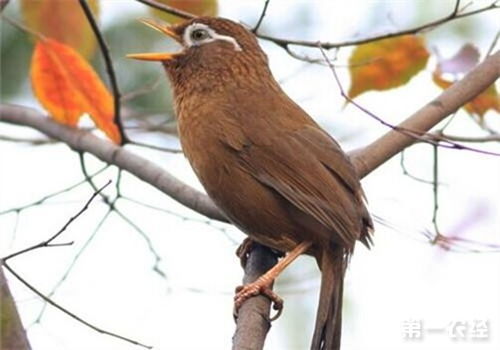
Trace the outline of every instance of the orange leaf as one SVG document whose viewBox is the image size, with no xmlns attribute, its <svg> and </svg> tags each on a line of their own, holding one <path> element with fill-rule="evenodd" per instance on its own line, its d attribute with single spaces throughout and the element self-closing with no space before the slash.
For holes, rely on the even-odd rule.
<svg viewBox="0 0 500 350">
<path fill-rule="evenodd" d="M 500 98 L 494 83 L 485 90 L 468 103 L 464 105 L 464 109 L 471 115 L 476 115 L 481 118 L 490 109 L 495 111 L 500 112 Z M 455 82 L 447 80 L 440 76 L 439 71 L 435 71 L 433 74 L 433 80 L 437 85 L 443 89 L 445 89 L 452 85 Z"/>
<path fill-rule="evenodd" d="M 355 48 L 349 60 L 350 67 L 351 85 L 348 95 L 353 98 L 364 92 L 371 90 L 385 90 L 397 87 L 406 84 L 412 77 L 425 68 L 429 57 L 429 53 L 425 47 L 422 38 L 412 35 L 406 35 L 400 37 L 392 38 L 361 45 Z"/>
<path fill-rule="evenodd" d="M 21 0 L 21 9 L 24 21 L 33 30 L 45 36 L 56 40 L 72 47 L 86 57 L 90 57 L 95 48 L 96 41 L 91 28 L 80 6 L 78 0 Z M 89 0 L 88 3 L 95 17 L 98 15 L 98 4 L 97 0 Z"/>
<path fill-rule="evenodd" d="M 156 0 L 156 1 L 183 11 L 184 11 L 200 16 L 217 16 L 218 7 L 217 0 L 188 0 L 190 1 L 182 0 Z M 166 13 L 162 11 L 150 8 L 150 10 L 153 15 L 160 18 L 169 23 L 174 24 L 185 21 L 185 19 L 172 15 Z"/>
<path fill-rule="evenodd" d="M 99 129 L 117 144 L 121 142 L 120 132 L 113 122 L 114 112 L 113 98 L 103 83 L 88 62 L 74 50 L 68 46 L 51 39 L 38 41 L 33 54 L 31 66 L 31 75 L 32 87 L 36 96 L 41 103 L 58 122 L 75 127 L 81 115 L 85 112 L 89 114 Z"/>
</svg>

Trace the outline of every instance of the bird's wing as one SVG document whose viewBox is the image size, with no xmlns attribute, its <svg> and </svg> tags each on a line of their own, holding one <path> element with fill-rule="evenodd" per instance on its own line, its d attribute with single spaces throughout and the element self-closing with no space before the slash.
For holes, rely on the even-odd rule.
<svg viewBox="0 0 500 350">
<path fill-rule="evenodd" d="M 318 127 L 314 125 L 309 125 L 292 132 L 276 134 L 275 138 L 267 139 L 267 143 L 258 145 L 248 144 L 238 152 L 244 168 L 260 182 L 273 189 L 297 208 L 315 219 L 327 228 L 335 232 L 346 247 L 352 248 L 356 239 L 361 237 L 363 229 L 363 215 L 366 210 L 361 197 L 361 188 L 355 170 L 336 142 L 331 137 Z"/>
</svg>

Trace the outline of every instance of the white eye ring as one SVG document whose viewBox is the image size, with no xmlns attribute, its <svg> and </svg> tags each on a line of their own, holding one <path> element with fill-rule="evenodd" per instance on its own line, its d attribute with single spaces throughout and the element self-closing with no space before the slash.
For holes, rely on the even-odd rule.
<svg viewBox="0 0 500 350">
<path fill-rule="evenodd" d="M 188 47 L 197 46 L 218 40 L 226 41 L 233 44 L 235 51 L 242 51 L 242 48 L 234 38 L 230 36 L 218 34 L 217 32 L 208 26 L 202 23 L 193 23 L 186 28 L 184 32 L 183 38 L 184 44 Z"/>
</svg>

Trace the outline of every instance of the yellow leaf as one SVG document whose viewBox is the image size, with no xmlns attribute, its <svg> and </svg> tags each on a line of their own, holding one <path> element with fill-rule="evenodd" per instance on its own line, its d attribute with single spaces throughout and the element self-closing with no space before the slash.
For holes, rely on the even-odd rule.
<svg viewBox="0 0 500 350">
<path fill-rule="evenodd" d="M 464 109 L 471 115 L 477 115 L 481 119 L 488 110 L 492 110 L 500 112 L 500 98 L 494 83 L 468 103 L 464 105 Z M 453 85 L 454 81 L 450 81 L 445 79 L 441 76 L 439 71 L 435 71 L 433 74 L 433 80 L 437 85 L 443 89 L 445 89 L 452 85 Z"/>
<path fill-rule="evenodd" d="M 351 56 L 349 62 L 350 66 L 349 70 L 351 78 L 351 85 L 348 93 L 349 97 L 354 98 L 364 92 L 371 90 L 385 90 L 397 87 L 405 84 L 426 66 L 429 57 L 429 53 L 425 47 L 422 38 L 412 35 L 406 35 L 404 36 L 381 40 L 366 44 L 356 47 Z"/>
<path fill-rule="evenodd" d="M 113 98 L 103 83 L 88 62 L 72 48 L 56 41 L 51 39 L 38 41 L 33 54 L 31 66 L 31 79 L 33 91 L 40 102 L 49 112 L 54 119 L 61 123 L 74 127 L 83 113 L 88 112 L 98 128 L 117 144 L 121 143 L 121 136 L 117 126 L 113 123 L 114 113 Z"/>
<path fill-rule="evenodd" d="M 216 16 L 218 9 L 218 4 L 217 0 L 155 0 L 158 2 L 175 8 L 198 16 Z M 155 9 L 151 8 L 150 10 L 153 15 L 171 24 L 175 24 L 181 22 L 186 20 L 184 19 L 167 13 L 160 10 Z"/>
<path fill-rule="evenodd" d="M 93 32 L 82 10 L 78 0 L 21 0 L 21 9 L 24 21 L 28 26 L 36 32 L 70 46 L 77 50 L 81 54 L 86 57 L 90 57 L 94 51 L 96 42 Z M 95 17 L 98 17 L 98 4 L 97 0 L 89 0 L 88 3 Z"/>
</svg>

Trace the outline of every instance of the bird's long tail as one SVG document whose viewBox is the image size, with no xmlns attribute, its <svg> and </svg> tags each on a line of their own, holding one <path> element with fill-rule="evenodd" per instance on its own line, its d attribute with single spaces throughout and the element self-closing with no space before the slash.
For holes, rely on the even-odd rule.
<svg viewBox="0 0 500 350">
<path fill-rule="evenodd" d="M 340 350 L 342 319 L 343 284 L 345 269 L 347 263 L 343 248 L 337 248 L 333 255 L 331 250 L 326 250 L 319 263 L 322 271 L 322 276 L 319 302 L 311 350 Z"/>
</svg>

